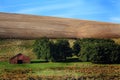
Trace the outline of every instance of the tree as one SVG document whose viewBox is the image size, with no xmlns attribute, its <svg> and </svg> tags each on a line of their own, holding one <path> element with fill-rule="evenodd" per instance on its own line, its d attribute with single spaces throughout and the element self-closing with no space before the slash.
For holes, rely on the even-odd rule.
<svg viewBox="0 0 120 80">
<path fill-rule="evenodd" d="M 96 40 L 92 39 L 88 40 L 90 39 L 83 39 L 85 40 L 80 40 L 81 46 L 81 50 L 79 54 L 79 58 L 83 61 L 87 61 L 95 63 L 103 63 L 101 64 L 110 63 L 120 63 L 120 45 L 116 44 L 113 40 L 105 39 L 94 39 Z"/>
<path fill-rule="evenodd" d="M 56 44 L 56 51 L 57 55 L 56 53 L 58 59 L 65 60 L 67 59 L 65 58 L 72 56 L 72 48 L 71 50 L 70 45 L 68 41 L 69 40 L 62 39 L 64 40 L 60 39 L 58 40 L 57 40 L 55 44 Z"/>
<path fill-rule="evenodd" d="M 119 57 L 116 57 L 119 55 L 120 47 L 119 49 L 118 44 L 117 46 L 113 40 L 105 39 L 80 39 L 79 42 L 81 45 L 81 50 L 79 54 L 79 58 L 83 61 L 87 61 L 91 62 L 92 61 L 94 63 L 115 63 L 115 61 L 118 62 L 117 60 L 119 60 Z"/>
<path fill-rule="evenodd" d="M 119 63 L 120 65 L 120 46 L 115 49 L 117 50 L 112 51 L 112 52 L 110 56 L 111 63 L 117 63 L 118 64 Z"/>
<path fill-rule="evenodd" d="M 80 47 L 81 49 L 79 41 L 77 39 L 73 44 L 73 51 L 74 55 L 78 56 L 78 55 L 80 51 Z"/>
<path fill-rule="evenodd" d="M 35 41 L 33 50 L 36 54 L 38 59 L 43 59 L 47 61 L 57 61 L 66 60 L 67 57 L 72 56 L 72 49 L 70 47 L 68 40 L 61 40 L 63 39 L 56 40 L 55 44 L 53 41 L 46 38 L 40 38 L 42 39 L 38 39 Z"/>
<path fill-rule="evenodd" d="M 96 53 L 95 46 L 95 44 L 90 43 L 88 44 L 87 42 L 86 44 L 82 44 L 81 46 L 81 50 L 79 54 L 79 59 L 82 61 L 86 62 L 90 62 L 91 60 L 91 55 L 92 57 L 93 53 Z"/>
<path fill-rule="evenodd" d="M 50 42 L 48 38 L 41 38 L 36 40 L 35 39 L 33 51 L 36 53 L 38 59 L 41 59 L 39 58 L 46 60 L 46 61 L 50 61 L 51 59 L 51 53 Z"/>
<path fill-rule="evenodd" d="M 55 62 L 59 60 L 59 55 L 57 53 L 57 48 L 56 44 L 52 41 L 50 41 L 50 47 L 51 59 L 52 62 Z"/>
<path fill-rule="evenodd" d="M 96 54 L 95 52 L 92 58 L 92 62 L 95 63 L 120 63 L 120 52 L 119 54 L 120 50 L 120 45 L 111 43 L 105 43 L 101 44 L 98 44 L 96 47 Z"/>
<path fill-rule="evenodd" d="M 111 47 L 110 44 L 106 43 L 100 43 L 96 45 L 95 46 L 95 50 L 96 52 L 92 54 L 91 58 L 91 62 L 96 63 L 110 63 L 110 56 L 109 58 L 110 54 L 110 52 L 113 50 L 109 47 Z"/>
<path fill-rule="evenodd" d="M 101 39 L 89 38 L 82 38 L 84 39 L 79 39 L 79 41 L 81 44 L 88 43 L 94 43 L 92 44 L 99 43 L 115 43 L 113 40 L 109 39 Z"/>
</svg>

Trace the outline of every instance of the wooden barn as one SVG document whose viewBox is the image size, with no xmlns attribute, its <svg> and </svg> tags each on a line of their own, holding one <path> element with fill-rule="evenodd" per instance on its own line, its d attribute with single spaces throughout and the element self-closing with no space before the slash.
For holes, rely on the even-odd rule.
<svg viewBox="0 0 120 80">
<path fill-rule="evenodd" d="M 11 60 L 9 62 L 12 64 L 17 64 L 30 63 L 30 58 L 27 56 L 20 53 L 16 55 L 9 59 Z"/>
</svg>

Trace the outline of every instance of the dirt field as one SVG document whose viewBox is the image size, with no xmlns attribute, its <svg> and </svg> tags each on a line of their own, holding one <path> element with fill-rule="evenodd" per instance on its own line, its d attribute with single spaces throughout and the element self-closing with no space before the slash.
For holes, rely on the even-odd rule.
<svg viewBox="0 0 120 80">
<path fill-rule="evenodd" d="M 120 24 L 116 24 L 110 23 L 100 22 L 84 20 L 71 19 L 65 18 L 58 18 L 54 17 L 40 16 L 26 15 L 18 14 L 0 13 L 0 38 L 11 38 L 28 39 L 34 39 L 42 37 L 55 38 L 119 38 L 120 36 Z"/>
</svg>

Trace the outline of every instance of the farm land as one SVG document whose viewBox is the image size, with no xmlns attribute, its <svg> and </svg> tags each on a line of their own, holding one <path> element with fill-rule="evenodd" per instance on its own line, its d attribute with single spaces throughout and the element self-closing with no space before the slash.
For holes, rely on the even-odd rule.
<svg viewBox="0 0 120 80">
<path fill-rule="evenodd" d="M 95 64 L 88 62 L 44 62 L 40 60 L 37 60 L 35 55 L 33 51 L 32 53 L 32 43 L 35 41 L 31 40 L 7 40 L 0 43 L 0 80 L 35 80 L 120 80 L 120 64 Z M 9 58 L 20 52 L 30 57 L 32 61 L 36 61 L 40 63 L 19 64 L 9 64 Z M 115 40 L 118 44 L 119 42 L 118 38 L 117 40 L 115 39 Z M 72 46 L 72 44 L 73 40 L 70 40 Z"/>
</svg>

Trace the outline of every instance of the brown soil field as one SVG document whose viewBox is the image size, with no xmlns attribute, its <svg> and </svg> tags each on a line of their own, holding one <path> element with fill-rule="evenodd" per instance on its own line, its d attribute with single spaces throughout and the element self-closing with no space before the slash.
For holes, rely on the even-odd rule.
<svg viewBox="0 0 120 80">
<path fill-rule="evenodd" d="M 47 75 L 45 74 L 46 75 L 35 74 L 35 70 L 31 70 L 33 69 L 13 69 L 15 70 L 4 69 L 2 74 L 0 74 L 0 80 L 22 80 L 20 79 L 25 80 L 120 80 L 120 66 L 109 65 L 99 66 L 101 65 L 95 65 L 97 66 L 92 66 L 85 68 L 87 67 L 83 68 L 77 67 L 70 66 L 72 67 L 63 67 L 65 68 L 61 67 L 51 68 L 48 70 L 47 71 L 49 72 L 47 73 L 52 75 Z M 54 72 L 54 74 L 52 74 L 48 71 L 50 70 L 53 70 Z M 41 70 L 36 70 L 37 71 L 41 72 L 43 70 L 39 69 Z M 61 74 L 57 72 L 62 72 Z M 71 73 L 72 74 L 67 74 L 67 73 Z M 79 75 L 75 75 L 75 74 L 79 74 Z M 80 75 L 81 73 L 83 75 Z M 59 74 L 56 74 L 57 73 Z"/>
<path fill-rule="evenodd" d="M 34 39 L 42 37 L 55 38 L 120 38 L 120 24 L 108 23 L 104 22 L 100 22 L 84 20 L 73 19 L 65 18 L 50 17 L 46 16 L 40 16 L 30 15 L 20 14 L 4 13 L 0 13 L 0 38 L 10 38 L 27 39 Z"/>
</svg>

